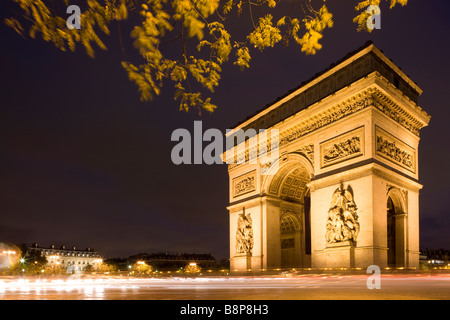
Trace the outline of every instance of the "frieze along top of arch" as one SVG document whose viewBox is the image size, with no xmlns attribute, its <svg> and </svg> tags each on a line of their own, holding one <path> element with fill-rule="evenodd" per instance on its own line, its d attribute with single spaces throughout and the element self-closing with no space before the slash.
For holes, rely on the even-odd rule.
<svg viewBox="0 0 450 320">
<path fill-rule="evenodd" d="M 381 51 L 370 42 L 368 42 L 362 47 L 348 54 L 341 60 L 333 64 L 327 69 L 322 72 L 317 74 L 311 79 L 303 83 L 298 87 L 290 91 L 285 95 L 257 112 L 240 123 L 236 124 L 233 128 L 246 130 L 252 128 L 256 130 L 269 128 L 274 125 L 292 116 L 329 96 L 333 95 L 340 90 L 375 72 L 385 79 L 393 87 L 412 105 L 416 106 L 419 112 L 423 111 L 417 104 L 422 91 L 416 84 Z"/>
</svg>

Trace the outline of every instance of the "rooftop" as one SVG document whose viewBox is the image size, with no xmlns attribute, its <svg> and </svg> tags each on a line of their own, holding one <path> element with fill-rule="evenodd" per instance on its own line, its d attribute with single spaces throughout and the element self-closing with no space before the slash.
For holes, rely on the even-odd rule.
<svg viewBox="0 0 450 320">
<path fill-rule="evenodd" d="M 96 251 L 92 248 L 80 249 L 76 249 L 76 247 L 74 246 L 70 248 L 67 247 L 63 245 L 62 244 L 59 248 L 54 245 L 53 244 L 48 247 L 44 247 L 40 246 L 36 243 L 34 243 L 30 246 L 26 246 L 31 249 L 51 250 L 55 250 L 62 251 L 60 250 L 67 251 L 87 252 L 94 252 Z"/>
<path fill-rule="evenodd" d="M 359 48 L 349 53 L 338 61 L 332 64 L 326 69 L 321 72 L 316 74 L 308 80 L 303 82 L 297 87 L 288 91 L 287 93 L 264 107 L 242 121 L 233 126 L 234 130 L 241 129 L 266 129 L 275 124 L 306 108 L 328 96 L 375 71 L 377 71 L 400 90 L 412 101 L 416 104 L 422 91 L 401 69 L 370 41 Z"/>
</svg>

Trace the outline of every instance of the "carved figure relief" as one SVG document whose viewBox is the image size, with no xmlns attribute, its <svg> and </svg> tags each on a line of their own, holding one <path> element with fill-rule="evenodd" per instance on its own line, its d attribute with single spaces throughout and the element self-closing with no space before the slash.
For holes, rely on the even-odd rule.
<svg viewBox="0 0 450 320">
<path fill-rule="evenodd" d="M 379 152 L 390 158 L 395 161 L 400 163 L 409 168 L 413 168 L 413 159 L 412 155 L 404 151 L 397 147 L 395 141 L 391 142 L 387 140 L 380 136 L 377 136 L 377 152 Z"/>
<path fill-rule="evenodd" d="M 314 145 L 312 144 L 308 145 L 306 145 L 298 149 L 296 152 L 298 152 L 302 154 L 308 158 L 313 166 L 314 164 Z"/>
<path fill-rule="evenodd" d="M 250 173 L 233 180 L 233 196 L 235 197 L 256 190 L 255 177 L 255 173 L 254 171 Z"/>
<path fill-rule="evenodd" d="M 377 154 L 415 173 L 415 153 L 414 149 L 410 147 L 401 141 L 389 134 L 383 130 L 377 127 L 376 130 L 376 150 Z"/>
<path fill-rule="evenodd" d="M 269 171 L 270 168 L 272 164 L 272 162 L 271 161 L 261 164 L 261 175 L 266 175 Z"/>
<path fill-rule="evenodd" d="M 364 127 L 361 127 L 321 143 L 320 147 L 321 157 L 321 168 L 331 165 L 363 155 L 364 151 Z"/>
<path fill-rule="evenodd" d="M 344 141 L 334 144 L 328 149 L 325 152 L 323 161 L 325 165 L 338 160 L 342 158 L 345 158 L 351 155 L 361 151 L 360 144 L 360 137 L 354 137 Z"/>
<path fill-rule="evenodd" d="M 292 133 L 280 139 L 280 146 L 295 140 L 307 134 L 324 126 L 334 122 L 343 118 L 349 115 L 373 105 L 373 97 L 368 97 L 350 104 L 339 105 L 332 108 L 320 115 L 315 122 L 303 125 L 302 127 L 296 130 Z"/>
<path fill-rule="evenodd" d="M 355 241 L 359 233 L 360 227 L 357 214 L 357 208 L 353 198 L 353 191 L 349 185 L 345 190 L 342 184 L 333 194 L 326 225 L 326 241 L 329 243 L 335 243 L 347 241 Z"/>
<path fill-rule="evenodd" d="M 251 257 L 254 242 L 253 235 L 252 220 L 250 214 L 245 215 L 245 208 L 239 216 L 237 224 L 236 239 L 236 254 L 245 254 Z"/>
<path fill-rule="evenodd" d="M 254 182 L 255 178 L 253 177 L 249 177 L 242 180 L 235 184 L 235 195 L 238 195 L 247 191 L 250 191 L 254 189 Z"/>
</svg>

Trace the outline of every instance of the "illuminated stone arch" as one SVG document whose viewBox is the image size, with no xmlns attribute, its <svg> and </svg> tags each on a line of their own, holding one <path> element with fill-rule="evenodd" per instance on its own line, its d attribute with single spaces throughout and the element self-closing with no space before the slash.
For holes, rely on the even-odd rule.
<svg viewBox="0 0 450 320">
<path fill-rule="evenodd" d="M 392 201 L 394 206 L 395 212 L 397 214 L 406 214 L 407 212 L 406 194 L 407 192 L 400 189 L 396 187 L 390 187 L 387 193 L 388 200 L 390 197 Z"/>
<path fill-rule="evenodd" d="M 310 181 L 313 176 L 313 167 L 310 161 L 306 157 L 301 154 L 295 153 L 288 153 L 290 154 L 283 155 L 272 164 L 267 174 L 263 176 L 262 188 L 262 193 L 265 194 L 280 197 L 284 196 L 287 197 L 296 197 L 296 195 L 289 192 L 289 190 L 283 190 L 282 186 L 290 187 L 292 193 L 293 188 L 298 187 L 295 185 L 291 185 L 300 179 Z M 306 190 L 306 185 L 304 189 Z"/>
<path fill-rule="evenodd" d="M 302 230 L 301 229 L 300 220 L 297 214 L 296 214 L 292 211 L 285 211 L 281 213 L 280 222 L 280 232 L 281 234 L 286 233 L 290 233 L 298 231 Z"/>
<path fill-rule="evenodd" d="M 281 212 L 280 223 L 280 238 L 281 266 L 283 268 L 294 268 L 303 267 L 303 260 L 302 249 L 304 245 L 304 241 L 302 241 L 302 235 L 303 229 L 302 220 L 299 213 L 293 211 L 285 210 Z"/>
<path fill-rule="evenodd" d="M 404 268 L 407 264 L 406 232 L 408 221 L 406 196 L 407 192 L 395 187 L 390 187 L 387 193 L 386 214 L 386 221 L 387 229 L 386 233 L 387 249 L 387 266 L 390 268 Z"/>
<path fill-rule="evenodd" d="M 301 258 L 294 264 L 302 267 L 323 268 L 367 268 L 370 264 L 387 268 L 389 247 L 387 243 L 387 201 L 391 201 L 396 218 L 395 229 L 396 267 L 419 268 L 419 192 L 422 186 L 419 182 L 418 161 L 420 130 L 428 124 L 431 118 L 417 103 L 422 90 L 396 65 L 371 43 L 356 51 L 307 82 L 246 119 L 227 132 L 227 137 L 232 137 L 248 130 L 259 132 L 254 138 L 230 146 L 222 156 L 228 162 L 229 189 L 230 266 L 232 271 L 277 269 L 283 267 L 281 226 L 284 212 L 292 212 L 298 217 L 300 237 L 299 249 Z M 254 246 L 251 254 L 243 255 L 236 250 L 239 217 L 244 213 L 250 217 Z M 270 145 L 270 155 L 275 149 L 279 154 L 275 157 L 269 157 L 269 148 L 260 151 L 260 145 Z M 343 237 L 326 238 L 331 229 L 337 235 L 342 231 Z M 276 139 L 263 134 L 278 131 Z M 246 161 L 230 163 L 228 159 L 244 159 Z"/>
</svg>

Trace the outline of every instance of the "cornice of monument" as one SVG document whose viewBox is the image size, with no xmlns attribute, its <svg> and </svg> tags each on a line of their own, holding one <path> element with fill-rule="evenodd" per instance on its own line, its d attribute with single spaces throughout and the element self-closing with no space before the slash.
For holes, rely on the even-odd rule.
<svg viewBox="0 0 450 320">
<path fill-rule="evenodd" d="M 254 126 L 258 126 L 258 121 L 263 121 L 262 127 L 255 129 L 270 128 L 274 123 L 265 124 L 265 122 L 273 122 L 277 123 L 286 120 L 302 111 L 309 109 L 317 103 L 354 83 L 372 73 L 378 69 L 385 71 L 387 76 L 392 77 L 394 82 L 397 81 L 397 87 L 403 91 L 403 95 L 412 103 L 416 104 L 417 98 L 422 92 L 418 85 L 414 82 L 398 67 L 388 58 L 372 43 L 368 43 L 357 51 L 351 53 L 345 58 L 325 71 L 316 76 L 311 80 L 303 84 L 299 87 L 256 113 L 233 128 L 226 136 L 232 135 L 238 129 L 244 129 Z M 306 95 L 307 91 L 315 88 L 316 91 L 322 90 L 319 86 L 327 85 L 327 81 L 332 77 L 336 77 L 338 73 L 346 71 L 356 73 L 357 67 L 363 67 L 354 65 L 359 61 L 365 58 L 369 59 L 371 65 L 364 70 L 360 76 L 353 74 L 352 77 L 357 77 L 346 84 L 346 82 L 334 91 L 325 93 L 310 103 L 306 102 L 297 112 L 294 112 L 289 115 L 281 114 L 282 110 L 277 110 L 283 107 L 292 100 L 300 97 L 301 94 Z M 275 114 L 278 120 L 268 119 L 270 114 Z M 377 59 L 371 61 L 369 55 Z M 336 79 L 331 82 L 337 85 L 337 81 Z M 394 74 L 390 73 L 386 68 L 391 70 Z M 293 109 L 299 109 L 295 105 Z"/>
<path fill-rule="evenodd" d="M 431 117 L 428 113 L 415 103 L 406 96 L 398 89 L 384 77 L 378 74 L 379 76 L 376 82 L 378 86 L 378 91 L 382 93 L 376 95 L 388 105 L 402 114 L 406 118 L 410 119 L 419 126 L 419 130 L 424 127 L 428 125 Z"/>
<path fill-rule="evenodd" d="M 295 143 L 300 139 L 314 132 L 365 109 L 374 108 L 393 120 L 418 137 L 420 129 L 427 125 L 430 119 L 429 115 L 412 101 L 406 98 L 377 72 L 374 72 L 366 77 L 355 82 L 351 85 L 320 101 L 301 111 L 269 129 L 279 129 L 279 147 L 281 152 L 284 147 Z M 259 139 L 249 140 L 249 144 L 245 150 L 245 162 L 258 157 L 259 144 L 254 142 Z M 234 149 L 237 159 L 244 158 L 243 152 L 237 152 L 240 146 L 235 146 Z M 229 164 L 228 169 L 233 170 L 241 164 Z M 270 151 L 270 143 L 268 143 L 268 151 Z"/>
</svg>

